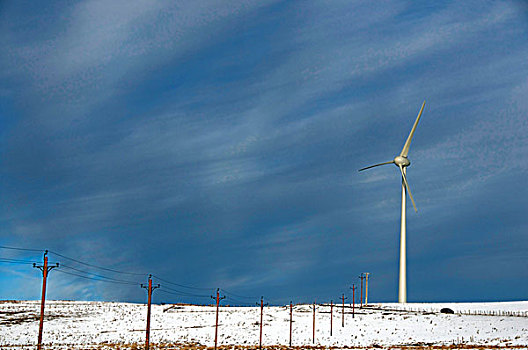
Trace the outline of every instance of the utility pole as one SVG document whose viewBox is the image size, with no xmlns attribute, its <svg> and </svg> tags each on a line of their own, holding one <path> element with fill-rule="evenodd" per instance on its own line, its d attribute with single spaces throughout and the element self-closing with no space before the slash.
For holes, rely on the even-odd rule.
<svg viewBox="0 0 528 350">
<path fill-rule="evenodd" d="M 368 305 L 368 278 L 370 273 L 366 272 L 365 274 L 364 272 L 366 285 L 365 294 L 365 305 Z"/>
<path fill-rule="evenodd" d="M 316 309 L 316 303 L 314 300 L 313 307 L 313 342 L 315 345 L 315 327 L 316 325 L 315 326 L 316 317 L 315 319 Z"/>
<path fill-rule="evenodd" d="M 155 286 L 152 285 L 152 275 L 149 275 L 148 284 L 148 286 L 141 284 L 141 288 L 143 288 L 147 289 L 148 293 L 147 314 L 146 336 L 145 349 L 145 350 L 149 350 L 150 338 L 150 327 L 151 309 L 152 293 L 154 289 L 160 288 L 160 283 Z"/>
<path fill-rule="evenodd" d="M 260 332 L 259 345 L 259 349 L 262 349 L 262 340 L 263 322 L 263 307 L 269 305 L 263 303 L 263 297 L 261 297 L 260 306 L 261 311 L 260 318 Z M 257 305 L 259 305 L 258 302 Z"/>
<path fill-rule="evenodd" d="M 290 302 L 290 334 L 289 345 L 291 348 L 292 344 L 292 325 L 293 305 L 291 300 Z"/>
<path fill-rule="evenodd" d="M 37 265 L 34 263 L 32 267 L 37 268 L 42 271 L 43 277 L 42 289 L 41 304 L 41 308 L 39 324 L 39 331 L 38 336 L 37 349 L 40 350 L 42 345 L 43 325 L 46 294 L 46 289 L 48 273 L 54 268 L 59 267 L 59 262 L 52 266 L 48 266 L 48 259 L 47 255 L 49 250 L 45 250 L 44 255 L 44 261 L 43 266 Z"/>
<path fill-rule="evenodd" d="M 211 296 L 212 299 L 216 299 L 216 314 L 215 333 L 215 345 L 214 349 L 217 350 L 218 329 L 219 308 L 219 304 L 220 300 L 225 299 L 225 296 L 220 297 L 219 288 L 217 288 L 216 297 Z"/>
<path fill-rule="evenodd" d="M 343 293 L 342 296 L 342 327 L 344 327 L 344 303 L 345 299 L 347 299 Z"/>
<path fill-rule="evenodd" d="M 351 288 L 352 290 L 352 305 L 353 315 L 353 319 L 355 316 L 355 290 L 358 288 L 353 284 Z"/>
<path fill-rule="evenodd" d="M 359 277 L 361 281 L 360 296 L 360 308 L 362 308 L 363 304 L 363 279 L 365 278 L 362 273 Z"/>
<path fill-rule="evenodd" d="M 331 307 L 330 312 L 331 310 L 330 315 L 331 313 L 330 322 L 330 336 L 332 336 L 333 322 L 333 300 L 331 300 L 330 309 Z"/>
</svg>

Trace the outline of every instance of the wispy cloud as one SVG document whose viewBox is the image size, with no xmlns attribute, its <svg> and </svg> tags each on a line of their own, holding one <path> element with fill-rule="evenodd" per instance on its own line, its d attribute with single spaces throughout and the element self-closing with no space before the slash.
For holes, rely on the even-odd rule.
<svg viewBox="0 0 528 350">
<path fill-rule="evenodd" d="M 493 198 L 502 197 L 497 184 L 508 178 L 507 195 L 517 197 L 526 172 L 526 111 L 526 26 L 513 3 L 444 3 L 420 5 L 397 1 L 375 2 L 302 2 L 223 1 L 182 3 L 90 1 L 42 10 L 21 3 L 4 5 L 0 35 L 2 67 L 0 89 L 2 114 L 9 115 L 3 134 L 1 232 L 19 244 L 46 244 L 72 255 L 94 256 L 103 263 L 158 270 L 172 278 L 203 285 L 220 284 L 233 287 L 277 285 L 295 281 L 319 279 L 332 287 L 346 283 L 331 271 L 368 266 L 384 277 L 396 255 L 400 182 L 397 168 L 375 169 L 358 175 L 357 169 L 375 162 L 390 160 L 399 152 L 422 100 L 427 99 L 426 110 L 412 145 L 409 178 L 420 213 L 409 217 L 409 229 L 438 233 L 414 239 L 414 252 L 423 258 L 434 248 L 448 245 L 437 230 L 454 228 L 445 223 L 456 221 L 468 233 L 478 217 L 494 210 Z M 78 282 L 67 293 L 72 296 L 100 297 L 110 289 Z M 507 229 L 517 230 L 520 224 L 511 218 L 504 223 Z M 489 203 L 477 211 L 469 207 L 480 202 Z M 138 298 L 132 291 L 122 292 L 132 299 Z M 477 229 L 491 236 L 484 224 Z M 394 295 L 385 289 L 379 295 Z"/>
</svg>

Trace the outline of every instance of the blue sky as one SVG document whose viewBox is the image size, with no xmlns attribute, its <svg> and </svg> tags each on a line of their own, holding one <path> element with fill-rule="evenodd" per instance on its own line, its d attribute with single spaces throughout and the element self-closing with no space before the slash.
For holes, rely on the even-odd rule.
<svg viewBox="0 0 528 350">
<path fill-rule="evenodd" d="M 359 173 L 358 168 L 392 159 L 401 149 L 424 98 L 427 103 L 409 154 L 408 178 L 419 210 L 415 214 L 408 205 L 408 301 L 439 301 L 526 300 L 528 293 L 528 200 L 528 118 L 528 7 L 521 1 L 408 2 L 402 1 L 126 1 L 57 1 L 38 5 L 29 0 L 0 3 L 0 241 L 0 245 L 50 251 L 98 266 L 142 275 L 128 275 L 92 268 L 50 253 L 50 259 L 80 270 L 143 284 L 148 272 L 174 283 L 202 288 L 188 289 L 154 280 L 173 290 L 155 291 L 155 302 L 187 301 L 210 302 L 202 296 L 219 287 L 252 304 L 262 295 L 272 302 L 335 300 L 354 283 L 361 272 L 371 272 L 369 301 L 397 301 L 400 198 L 400 178 L 397 167 L 386 166 Z M 137 286 L 105 283 L 57 272 L 50 274 L 48 298 L 55 299 L 145 301 L 145 292 Z M 31 265 L 0 263 L 0 299 L 39 299 L 40 275 Z M 0 258 L 41 261 L 42 252 L 0 249 Z M 95 277 L 65 268 L 61 271 Z"/>
</svg>

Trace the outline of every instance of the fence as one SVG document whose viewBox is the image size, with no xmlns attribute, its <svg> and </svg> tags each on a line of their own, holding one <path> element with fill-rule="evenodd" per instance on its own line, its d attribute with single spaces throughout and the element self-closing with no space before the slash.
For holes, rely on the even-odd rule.
<svg viewBox="0 0 528 350">
<path fill-rule="evenodd" d="M 455 315 L 480 316 L 489 316 L 512 317 L 528 317 L 528 311 L 518 311 L 496 310 L 474 310 L 470 309 L 464 310 L 457 309 L 453 310 Z M 365 309 L 387 311 L 409 313 L 437 314 L 442 313 L 440 308 L 430 308 L 408 307 L 398 307 L 394 306 L 390 307 L 364 306 Z"/>
</svg>

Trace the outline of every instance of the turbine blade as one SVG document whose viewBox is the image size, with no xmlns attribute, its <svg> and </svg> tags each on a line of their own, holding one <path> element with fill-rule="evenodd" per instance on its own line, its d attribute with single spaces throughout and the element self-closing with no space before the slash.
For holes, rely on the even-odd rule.
<svg viewBox="0 0 528 350">
<path fill-rule="evenodd" d="M 420 119 L 421 116 L 425 105 L 425 99 L 418 114 L 418 115 L 409 135 L 400 154 L 400 156 L 407 157 L 412 139 L 416 128 Z"/>
<path fill-rule="evenodd" d="M 400 170 L 401 170 L 402 178 L 403 180 L 408 193 L 413 205 L 415 212 L 417 212 L 417 208 L 411 192 L 410 187 L 408 184 L 404 170 L 402 166 L 399 166 Z"/>
<path fill-rule="evenodd" d="M 394 163 L 393 159 L 392 161 L 385 162 L 383 163 L 377 164 L 363 168 L 362 168 L 357 171 L 361 171 L 369 169 L 375 167 L 388 164 L 392 164 Z"/>
</svg>

